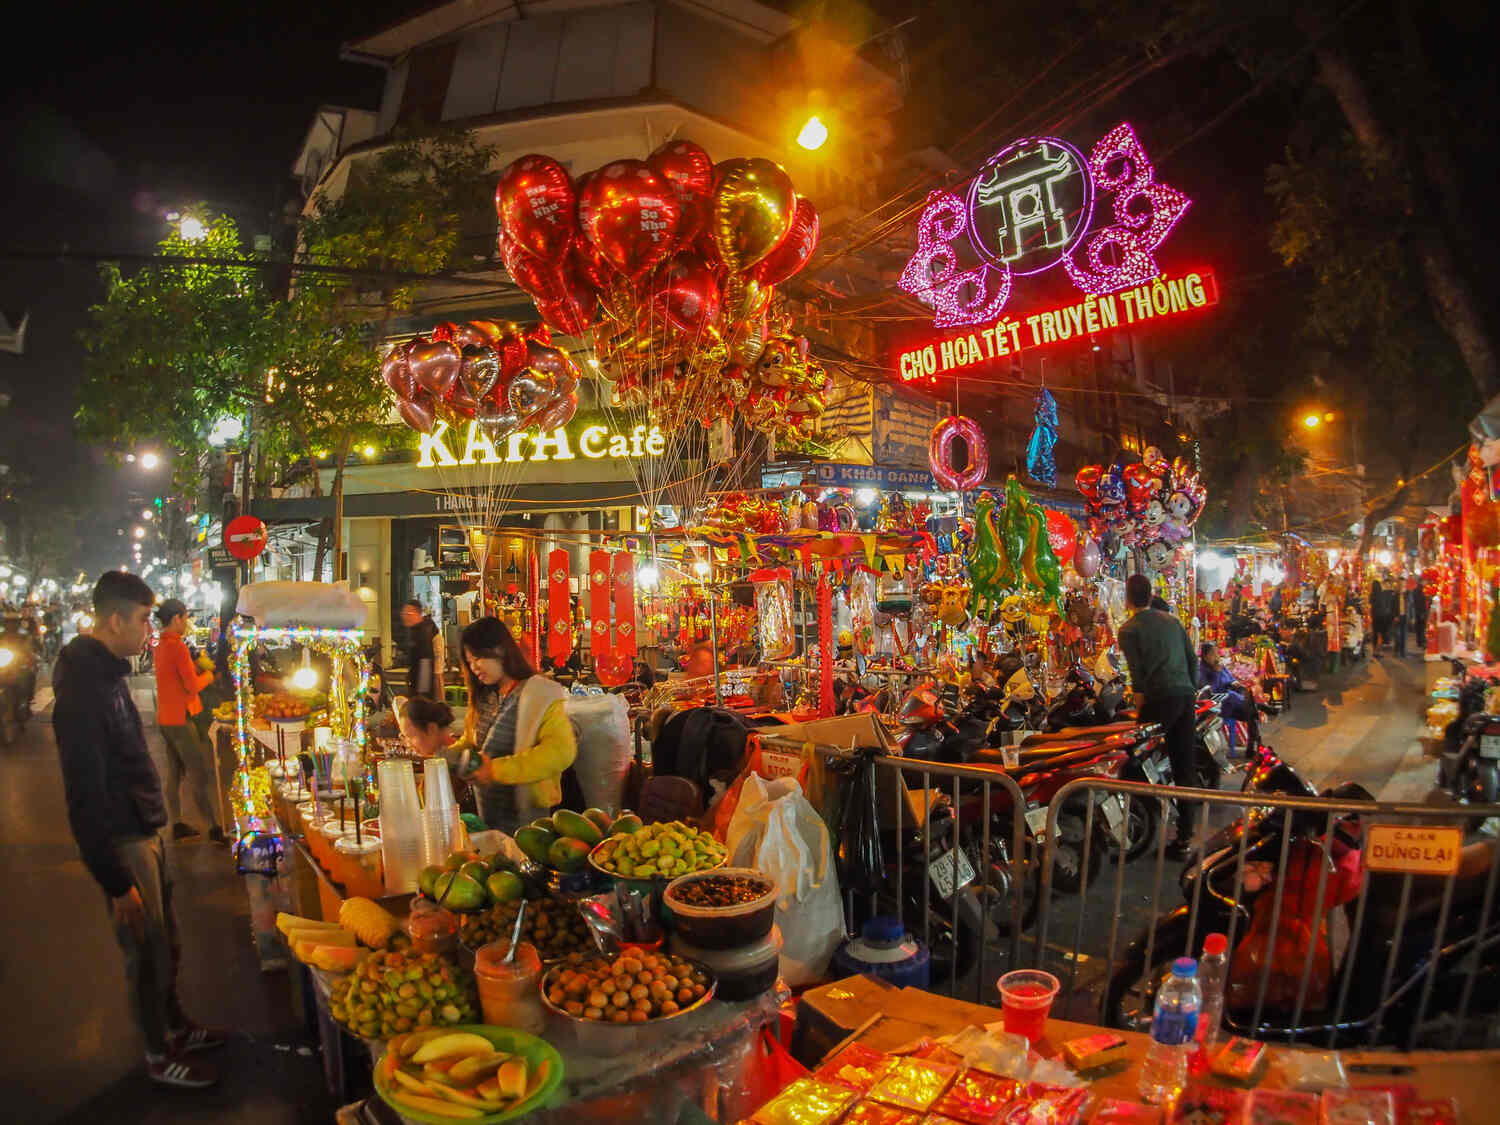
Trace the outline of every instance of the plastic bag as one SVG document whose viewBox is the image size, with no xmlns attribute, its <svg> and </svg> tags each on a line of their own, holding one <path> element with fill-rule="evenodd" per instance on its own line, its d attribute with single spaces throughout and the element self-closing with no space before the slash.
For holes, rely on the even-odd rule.
<svg viewBox="0 0 1500 1125">
<path fill-rule="evenodd" d="M 762 661 L 785 660 L 795 653 L 795 635 L 792 616 L 792 577 L 789 568 L 768 568 L 753 572 L 749 577 L 753 587 L 761 657 Z"/>
<path fill-rule="evenodd" d="M 600 808 L 614 815 L 623 807 L 622 791 L 634 754 L 625 696 L 613 694 L 591 696 L 568 696 L 564 704 L 566 713 L 574 727 L 577 745 L 577 755 L 573 767 L 587 806 Z"/>
<path fill-rule="evenodd" d="M 769 782 L 754 773 L 746 778 L 726 837 L 730 865 L 755 867 L 777 882 L 779 893 L 775 917 L 784 941 L 779 972 L 788 985 L 795 987 L 820 980 L 845 934 L 843 909 L 828 830 L 793 777 Z"/>
<path fill-rule="evenodd" d="M 843 814 L 839 819 L 838 833 L 839 877 L 845 889 L 872 895 L 884 885 L 885 867 L 879 831 L 876 790 L 876 768 L 871 754 L 864 754 L 857 760 L 846 794 Z"/>
</svg>

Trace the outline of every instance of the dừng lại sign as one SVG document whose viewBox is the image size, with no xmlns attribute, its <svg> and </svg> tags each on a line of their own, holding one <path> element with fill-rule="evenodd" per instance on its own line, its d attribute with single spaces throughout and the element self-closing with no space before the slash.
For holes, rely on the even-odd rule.
<svg viewBox="0 0 1500 1125">
<path fill-rule="evenodd" d="M 1017 140 L 995 153 L 972 179 L 965 198 L 943 188 L 930 193 L 918 224 L 918 246 L 899 279 L 899 287 L 934 307 L 934 324 L 940 328 L 987 324 L 996 321 L 1012 296 L 1016 278 L 1040 274 L 1060 265 L 1082 293 L 1100 296 L 1145 286 L 1162 273 L 1154 255 L 1191 205 L 1187 195 L 1155 179 L 1155 170 L 1130 124 L 1120 123 L 1094 145 L 1087 159 L 1068 142 L 1051 136 Z"/>
<path fill-rule="evenodd" d="M 931 340 L 906 345 L 895 353 L 895 365 L 901 379 L 907 382 L 931 378 L 1014 356 L 1028 349 L 1090 337 L 1098 333 L 1172 317 L 1218 304 L 1218 287 L 1212 270 L 1197 270 L 1179 274 L 1163 274 L 1143 284 L 1113 294 L 1089 295 L 1081 300 L 1047 310 L 1001 317 L 990 325 L 977 325 Z"/>
<path fill-rule="evenodd" d="M 420 433 L 418 468 L 434 468 L 526 462 L 571 461 L 580 458 L 597 461 L 662 456 L 666 447 L 665 437 L 657 426 L 637 425 L 629 433 L 615 431 L 605 424 L 593 424 L 542 432 L 519 431 L 508 434 L 497 443 L 489 438 L 478 423 L 470 421 L 462 433 L 463 439 L 440 420 L 430 433 Z"/>
</svg>

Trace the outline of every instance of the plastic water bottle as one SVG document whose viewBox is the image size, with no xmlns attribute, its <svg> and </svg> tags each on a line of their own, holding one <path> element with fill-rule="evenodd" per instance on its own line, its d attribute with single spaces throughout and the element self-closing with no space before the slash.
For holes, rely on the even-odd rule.
<svg viewBox="0 0 1500 1125">
<path fill-rule="evenodd" d="M 1202 997 L 1196 977 L 1197 963 L 1193 958 L 1183 957 L 1174 962 L 1170 974 L 1158 990 L 1151 1026 L 1151 1044 L 1142 1066 L 1138 1092 L 1143 1101 L 1156 1105 L 1165 1104 L 1177 1096 L 1186 1084 L 1188 1071 L 1188 1051 L 1194 1040 Z"/>
<path fill-rule="evenodd" d="M 1202 956 L 1198 963 L 1198 980 L 1202 998 L 1197 1031 L 1197 1038 L 1205 1052 L 1214 1046 L 1219 1036 L 1224 1002 L 1224 993 L 1228 970 L 1227 937 L 1221 933 L 1211 933 L 1205 938 Z"/>
</svg>

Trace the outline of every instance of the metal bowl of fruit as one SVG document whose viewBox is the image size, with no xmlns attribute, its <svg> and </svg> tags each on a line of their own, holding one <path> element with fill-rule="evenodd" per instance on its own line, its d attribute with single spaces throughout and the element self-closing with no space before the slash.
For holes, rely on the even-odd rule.
<svg viewBox="0 0 1500 1125">
<path fill-rule="evenodd" d="M 611 878 L 646 883 L 664 884 L 680 876 L 722 867 L 728 859 L 726 847 L 709 833 L 678 821 L 646 825 L 632 833 L 610 836 L 594 847 L 587 858 L 590 866 Z"/>
<path fill-rule="evenodd" d="M 712 970 L 700 962 L 665 953 L 625 950 L 608 956 L 574 954 L 545 972 L 539 984 L 543 1004 L 575 1027 L 579 1047 L 608 1054 L 639 1048 L 641 1028 L 659 1027 L 706 1006 L 716 993 L 717 979 Z"/>
</svg>

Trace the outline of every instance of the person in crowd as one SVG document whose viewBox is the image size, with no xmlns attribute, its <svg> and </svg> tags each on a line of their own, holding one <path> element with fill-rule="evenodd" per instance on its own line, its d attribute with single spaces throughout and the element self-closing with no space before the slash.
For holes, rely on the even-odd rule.
<svg viewBox="0 0 1500 1125">
<path fill-rule="evenodd" d="M 199 695 L 215 678 L 211 666 L 206 670 L 194 662 L 184 637 L 190 626 L 186 605 L 177 598 L 167 598 L 155 609 L 160 630 L 154 668 L 157 690 L 157 722 L 165 743 L 168 772 L 165 795 L 175 841 L 200 835 L 198 830 L 183 820 L 180 795 L 181 781 L 186 774 L 200 809 L 210 822 L 209 839 L 218 844 L 227 841 L 218 819 L 210 754 L 195 719 L 203 710 Z"/>
<path fill-rule="evenodd" d="M 1380 657 L 1384 646 L 1388 641 L 1394 614 L 1389 612 L 1386 594 L 1379 579 L 1372 581 L 1370 592 L 1369 607 L 1371 616 L 1372 640 L 1372 650 L 1376 658 Z"/>
<path fill-rule="evenodd" d="M 1229 614 L 1231 619 L 1241 616 L 1244 611 L 1245 605 L 1241 584 L 1231 581 L 1227 588 L 1227 596 L 1229 603 Z"/>
<path fill-rule="evenodd" d="M 699 642 L 690 646 L 681 658 L 681 669 L 686 678 L 700 678 L 711 677 L 714 672 L 714 649 L 708 642 Z"/>
<path fill-rule="evenodd" d="M 181 1088 L 204 1088 L 218 1081 L 214 1069 L 188 1057 L 190 1053 L 223 1046 L 224 1033 L 194 1024 L 184 1013 L 177 991 L 180 946 L 167 853 L 158 831 L 168 823 L 164 795 L 127 679 L 131 659 L 145 648 L 154 594 L 139 576 L 115 570 L 106 572 L 93 587 L 93 634 L 73 639 L 61 652 L 54 673 L 55 704 L 53 718 L 71 829 L 87 869 L 102 888 L 124 957 L 134 1016 L 145 1041 L 148 1075 L 159 1084 Z"/>
<path fill-rule="evenodd" d="M 441 756 L 454 744 L 454 738 L 451 729 L 454 719 L 453 711 L 446 703 L 418 696 L 406 699 L 399 710 L 398 725 L 407 746 L 421 758 Z"/>
<path fill-rule="evenodd" d="M 425 613 L 420 602 L 411 599 L 402 606 L 401 617 L 406 630 L 406 649 L 408 676 L 408 695 L 437 698 L 442 694 L 437 678 L 437 660 L 436 641 L 438 630 L 431 617 Z"/>
<path fill-rule="evenodd" d="M 1126 580 L 1126 602 L 1132 616 L 1120 628 L 1117 639 L 1128 665 L 1139 719 L 1159 723 L 1164 728 L 1175 778 L 1181 783 L 1195 775 L 1195 653 L 1185 629 L 1173 614 L 1150 608 L 1152 589 L 1149 578 L 1137 573 Z M 1177 838 L 1167 847 L 1167 854 L 1174 859 L 1186 859 L 1192 830 L 1192 817 L 1198 803 L 1178 800 Z"/>
<path fill-rule="evenodd" d="M 1429 601 L 1424 590 L 1416 578 L 1408 579 L 1409 600 L 1411 613 L 1411 622 L 1415 632 L 1416 644 L 1420 654 L 1424 654 L 1426 649 L 1426 637 L 1429 607 Z"/>
<path fill-rule="evenodd" d="M 1407 656 L 1407 631 L 1410 608 L 1410 595 L 1406 585 L 1394 579 L 1387 594 L 1393 613 L 1391 629 L 1394 654 L 1401 659 Z"/>
<path fill-rule="evenodd" d="M 539 675 L 505 625 L 494 617 L 476 620 L 464 630 L 461 641 L 469 703 L 463 744 L 479 752 L 481 764 L 469 779 L 475 787 L 478 814 L 488 826 L 510 833 L 558 805 L 563 799 L 562 776 L 577 756 L 576 738 L 564 707 L 565 690 L 554 680 Z"/>
<path fill-rule="evenodd" d="M 1200 646 L 1200 657 L 1198 667 L 1198 683 L 1200 688 L 1208 686 L 1214 694 L 1227 693 L 1220 707 L 1220 714 L 1226 721 L 1238 719 L 1246 723 L 1248 733 L 1245 750 L 1247 754 L 1261 744 L 1258 709 L 1245 686 L 1231 674 L 1223 662 L 1219 648 L 1210 641 Z"/>
<path fill-rule="evenodd" d="M 1269 613 L 1273 619 L 1279 619 L 1283 613 L 1284 604 L 1283 589 L 1281 585 L 1278 585 L 1273 588 L 1268 604 Z"/>
<path fill-rule="evenodd" d="M 970 670 L 970 682 L 975 689 L 986 688 L 992 688 L 996 686 L 993 664 L 989 654 L 976 647 L 972 656 Z"/>
</svg>

